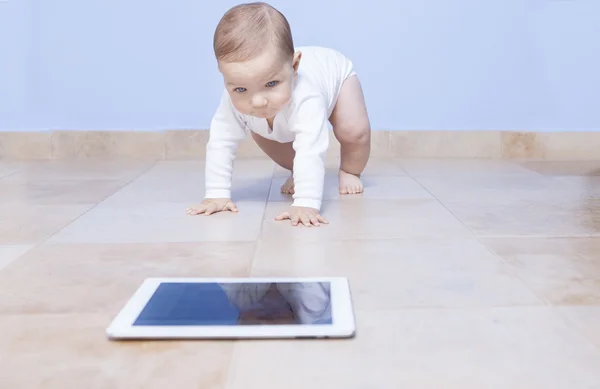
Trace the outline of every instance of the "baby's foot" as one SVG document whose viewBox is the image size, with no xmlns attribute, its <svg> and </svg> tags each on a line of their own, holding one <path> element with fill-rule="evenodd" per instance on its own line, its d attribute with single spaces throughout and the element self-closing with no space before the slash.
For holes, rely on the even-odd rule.
<svg viewBox="0 0 600 389">
<path fill-rule="evenodd" d="M 358 194 L 363 192 L 364 188 L 362 181 L 361 182 L 360 177 L 340 170 L 339 173 L 339 190 L 340 194 Z"/>
<path fill-rule="evenodd" d="M 293 176 L 290 176 L 282 186 L 281 189 L 281 193 L 293 195 L 294 193 L 294 185 Z"/>
</svg>

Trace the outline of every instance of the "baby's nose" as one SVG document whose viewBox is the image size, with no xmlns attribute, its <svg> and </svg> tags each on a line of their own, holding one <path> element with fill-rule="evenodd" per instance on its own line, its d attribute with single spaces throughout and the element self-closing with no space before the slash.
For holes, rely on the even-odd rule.
<svg viewBox="0 0 600 389">
<path fill-rule="evenodd" d="M 252 105 L 257 108 L 266 106 L 268 103 L 267 99 L 259 95 L 255 95 L 252 99 Z"/>
</svg>

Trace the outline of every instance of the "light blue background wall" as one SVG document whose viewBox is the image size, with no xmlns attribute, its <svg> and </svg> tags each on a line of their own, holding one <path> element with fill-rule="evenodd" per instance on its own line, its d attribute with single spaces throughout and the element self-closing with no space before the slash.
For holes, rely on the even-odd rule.
<svg viewBox="0 0 600 389">
<path fill-rule="evenodd" d="M 363 82 L 374 129 L 425 129 L 458 130 L 473 129 L 492 130 L 497 129 L 543 131 L 572 130 L 600 130 L 600 0 L 369 0 L 351 6 L 349 0 L 272 0 L 273 4 L 285 13 L 292 24 L 297 45 L 313 44 L 337 47 L 353 59 Z M 81 129 L 137 130 L 207 128 L 222 86 L 212 52 L 212 33 L 222 13 L 237 1 L 171 0 L 0 0 L 0 130 Z"/>
</svg>

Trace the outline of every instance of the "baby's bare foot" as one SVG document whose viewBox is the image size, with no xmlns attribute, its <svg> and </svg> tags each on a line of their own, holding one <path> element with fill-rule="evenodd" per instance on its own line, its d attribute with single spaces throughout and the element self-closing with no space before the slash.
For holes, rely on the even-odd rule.
<svg viewBox="0 0 600 389">
<path fill-rule="evenodd" d="M 293 195 L 294 193 L 294 185 L 293 176 L 290 176 L 282 186 L 281 189 L 281 193 Z"/>
<path fill-rule="evenodd" d="M 339 173 L 339 190 L 340 194 L 358 194 L 363 192 L 364 188 L 362 181 L 361 182 L 360 177 L 340 170 Z"/>
</svg>

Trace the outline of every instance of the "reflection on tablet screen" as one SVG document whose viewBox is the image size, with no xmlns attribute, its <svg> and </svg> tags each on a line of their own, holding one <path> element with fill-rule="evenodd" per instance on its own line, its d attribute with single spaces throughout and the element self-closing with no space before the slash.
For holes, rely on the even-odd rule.
<svg viewBox="0 0 600 389">
<path fill-rule="evenodd" d="M 309 283 L 161 283 L 134 323 L 134 326 L 205 326 L 228 325 L 300 325 L 332 324 L 330 286 L 328 282 Z"/>
</svg>

